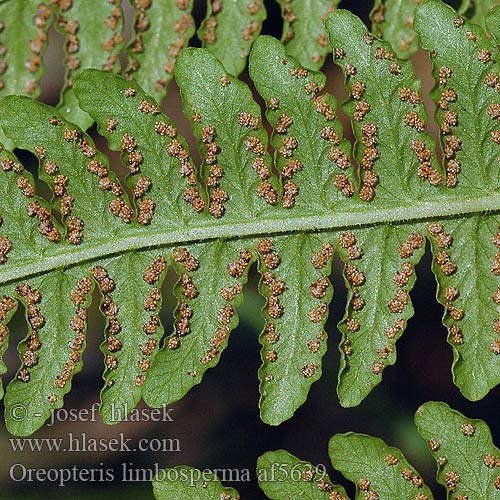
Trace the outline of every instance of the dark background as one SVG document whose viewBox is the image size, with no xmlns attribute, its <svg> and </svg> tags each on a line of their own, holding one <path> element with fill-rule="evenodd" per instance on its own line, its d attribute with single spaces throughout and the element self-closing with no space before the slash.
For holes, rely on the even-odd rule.
<svg viewBox="0 0 500 500">
<path fill-rule="evenodd" d="M 450 371 L 452 356 L 441 321 L 442 307 L 435 301 L 436 285 L 430 270 L 430 257 L 428 252 L 417 269 L 418 280 L 412 294 L 415 312 L 404 336 L 398 343 L 398 363 L 384 371 L 383 381 L 358 408 L 344 409 L 339 405 L 336 390 L 339 359 L 338 346 L 340 335 L 335 325 L 342 318 L 346 299 L 341 262 L 336 259 L 331 279 L 336 289 L 326 330 L 329 334 L 329 349 L 324 359 L 323 376 L 312 388 L 307 401 L 289 421 L 276 428 L 263 424 L 259 419 L 257 370 L 260 364 L 258 334 L 263 324 L 259 319 L 264 302 L 257 292 L 258 279 L 254 270 L 243 304 L 239 311 L 241 324 L 232 335 L 229 346 L 216 369 L 208 371 L 202 384 L 191 391 L 182 401 L 172 405 L 175 422 L 154 424 L 146 422 L 126 423 L 109 428 L 100 422 L 59 423 L 51 428 L 43 427 L 33 437 L 63 437 L 70 433 L 86 432 L 89 437 L 111 437 L 121 432 L 131 439 L 172 437 L 181 440 L 182 451 L 175 453 L 106 454 L 32 453 L 13 453 L 5 428 L 0 429 L 0 499 L 110 499 L 119 498 L 152 499 L 150 483 L 77 483 L 61 488 L 46 482 L 37 484 L 15 483 L 9 479 L 9 467 L 17 462 L 34 468 L 95 467 L 120 469 L 122 462 L 133 463 L 133 467 L 149 469 L 157 462 L 162 468 L 185 464 L 203 469 L 226 468 L 251 470 L 252 481 L 232 484 L 246 500 L 265 498 L 257 485 L 254 472 L 257 458 L 266 451 L 283 448 L 313 464 L 325 464 L 333 480 L 345 485 L 353 498 L 353 487 L 332 470 L 327 451 L 329 438 L 337 432 L 355 431 L 375 435 L 400 448 L 434 491 L 436 500 L 445 500 L 445 490 L 435 484 L 435 466 L 413 423 L 413 416 L 419 405 L 429 400 L 444 401 L 470 417 L 485 419 L 492 429 L 494 439 L 500 443 L 500 428 L 497 424 L 499 388 L 495 389 L 484 400 L 474 403 L 467 401 L 453 384 Z M 89 319 L 88 345 L 84 360 L 85 370 L 74 378 L 73 391 L 66 397 L 66 408 L 90 408 L 99 396 L 103 363 L 99 349 L 104 323 L 98 312 L 96 295 Z M 50 46 L 45 58 L 47 69 L 43 82 L 42 101 L 56 105 L 63 78 L 62 38 L 52 30 Z M 180 131 L 193 142 L 186 120 L 181 114 L 178 90 L 173 82 L 162 107 L 179 125 Z M 15 346 L 27 332 L 22 322 L 22 312 L 18 312 L 12 325 L 14 333 L 7 357 L 9 372 L 4 381 L 13 376 L 18 365 Z M 280 37 L 282 24 L 279 6 L 267 0 L 268 16 L 262 33 Z M 329 59 L 324 69 L 329 76 L 328 90 L 342 101 L 346 95 L 341 78 Z M 412 58 L 425 90 L 432 88 L 429 62 L 426 54 L 420 52 Z M 367 23 L 371 2 L 344 0 L 340 5 L 360 15 Z M 168 333 L 172 322 L 173 300 L 167 300 L 161 313 Z M 204 14 L 204 1 L 195 4 L 198 25 Z M 169 274 L 165 288 L 166 297 L 172 297 L 171 290 L 175 277 Z M 349 123 L 344 119 L 345 134 L 352 137 Z M 130 31 L 131 17 L 128 8 L 127 25 Z M 432 104 L 427 102 L 429 116 L 433 113 Z M 99 146 L 106 150 L 104 141 L 99 140 Z M 29 164 L 33 160 L 27 155 L 23 156 Z"/>
</svg>

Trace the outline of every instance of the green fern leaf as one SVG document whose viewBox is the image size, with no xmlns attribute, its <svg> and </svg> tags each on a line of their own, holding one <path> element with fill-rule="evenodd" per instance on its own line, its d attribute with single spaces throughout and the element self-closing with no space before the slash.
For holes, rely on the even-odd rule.
<svg viewBox="0 0 500 500">
<path fill-rule="evenodd" d="M 278 0 L 284 20 L 282 40 L 286 47 L 287 53 L 294 57 L 306 68 L 313 70 L 319 70 L 323 65 L 326 57 L 331 51 L 324 28 L 324 22 L 328 15 L 333 12 L 341 0 Z"/>
<path fill-rule="evenodd" d="M 132 4 L 135 10 L 135 17 L 133 38 L 128 48 L 128 54 L 129 60 L 126 72 L 127 77 L 134 78 L 147 93 L 159 101 L 165 96 L 168 84 L 172 80 L 174 73 L 174 66 L 180 52 L 188 43 L 195 31 L 194 21 L 191 14 L 193 7 L 193 0 L 155 0 L 154 2 L 141 0 L 135 0 Z"/>
<path fill-rule="evenodd" d="M 415 7 L 422 2 L 419 0 L 375 0 L 373 9 L 370 15 L 373 24 L 372 27 L 374 33 L 378 36 L 383 38 L 391 43 L 398 57 L 403 58 L 407 58 L 417 50 L 418 44 L 416 34 L 413 28 L 414 16 Z"/>
<path fill-rule="evenodd" d="M 449 498 L 464 498 L 491 499 L 498 495 L 500 487 L 500 477 L 496 469 L 500 463 L 500 450 L 494 446 L 488 426 L 481 420 L 475 420 L 467 418 L 444 403 L 430 402 L 425 404 L 416 412 L 415 421 L 422 438 L 427 442 L 431 452 L 437 463 L 438 469 L 437 478 L 439 483 L 447 488 Z"/>
<path fill-rule="evenodd" d="M 92 118 L 80 109 L 72 87 L 74 79 L 79 72 L 87 68 L 96 68 L 116 72 L 120 71 L 120 65 L 118 57 L 123 45 L 123 13 L 119 1 L 105 2 L 98 0 L 87 0 L 83 2 L 59 2 L 57 9 L 57 28 L 64 36 L 67 56 L 65 60 L 66 73 L 65 84 L 61 92 L 61 98 L 58 108 L 62 116 L 85 130 L 91 126 L 93 122 Z"/>
<path fill-rule="evenodd" d="M 409 463 L 399 449 L 390 447 L 380 439 L 365 435 L 352 433 L 334 435 L 329 444 L 329 454 L 334 468 L 338 470 L 348 479 L 356 484 L 356 499 L 360 500 L 364 498 L 385 498 L 393 500 L 407 500 L 424 499 L 431 500 L 433 496 L 421 477 Z"/>
<path fill-rule="evenodd" d="M 493 59 L 496 49 L 484 34 L 470 23 L 459 18 L 452 9 L 437 1 L 431 0 L 417 9 L 415 25 L 424 48 L 431 50 L 438 44 L 439 50 L 431 56 L 437 85 L 430 95 L 438 107 L 436 118 L 440 128 L 447 175 L 447 184 L 457 192 L 495 192 L 498 187 L 498 129 L 494 111 L 497 107 L 497 93 L 488 80 L 497 76 L 500 69 Z M 481 399 L 498 381 L 499 324 L 496 304 L 500 299 L 496 296 L 499 284 L 496 259 L 499 218 L 494 215 L 472 217 L 466 221 L 451 221 L 429 227 L 434 257 L 434 269 L 439 285 L 439 299 L 446 307 L 445 321 L 450 333 L 450 342 L 454 348 L 454 380 L 467 398 L 474 400 Z M 467 61 L 468 69 L 464 72 L 464 61 Z M 478 324 L 484 325 L 479 333 L 477 328 Z"/>
<path fill-rule="evenodd" d="M 46 48 L 48 31 L 52 22 L 52 11 L 47 2 L 42 2 L 38 0 L 5 0 L 0 3 L 0 95 L 21 94 L 37 97 L 40 93 L 39 83 L 44 71 L 42 58 Z"/>
<path fill-rule="evenodd" d="M 236 490 L 223 487 L 215 474 L 185 466 L 180 466 L 173 468 L 160 471 L 153 482 L 153 491 L 156 500 L 169 500 L 175 498 L 203 500 L 239 500 L 240 496 Z"/>
<path fill-rule="evenodd" d="M 244 70 L 251 46 L 260 33 L 263 22 L 268 15 L 263 0 L 234 0 L 230 1 L 218 0 L 209 0 L 207 4 L 207 14 L 198 32 L 198 36 L 204 46 L 222 62 L 224 67 L 229 74 L 237 76 Z"/>
<path fill-rule="evenodd" d="M 259 457 L 257 464 L 257 476 L 259 480 L 259 485 L 269 499 L 276 500 L 288 500 L 294 498 L 308 500 L 349 500 L 343 487 L 333 484 L 325 471 L 325 467 L 315 466 L 308 462 L 300 460 L 283 449 L 272 452 L 268 452 Z"/>
<path fill-rule="evenodd" d="M 23 300 L 38 341 L 26 338 L 19 348 L 24 362 L 6 397 L 8 409 L 30 394 L 30 423 L 8 422 L 9 429 L 22 435 L 34 431 L 61 402 L 80 361 L 65 366 L 73 352 L 67 336 L 83 335 L 87 294 L 96 283 L 102 295 L 101 307 L 107 322 L 103 350 L 105 365 L 102 413 L 107 422 L 117 421 L 143 397 L 155 407 L 182 398 L 218 360 L 235 326 L 249 267 L 256 261 L 262 276 L 260 291 L 265 298 L 261 378 L 261 411 L 263 420 L 275 425 L 290 417 L 304 401 L 311 384 L 320 376 L 326 336 L 324 326 L 332 293 L 328 275 L 335 248 L 344 262 L 350 298 L 341 328 L 342 367 L 338 389 L 343 406 L 357 405 L 380 380 L 383 368 L 395 362 L 395 345 L 412 313 L 409 295 L 426 238 L 432 242 L 441 300 L 448 307 L 445 320 L 456 348 L 455 379 L 469 398 L 479 398 L 497 383 L 498 319 L 498 193 L 495 90 L 482 83 L 497 64 L 476 59 L 497 54 L 484 33 L 478 33 L 474 43 L 466 32 L 475 30 L 439 1 L 427 0 L 417 11 L 417 27 L 426 47 L 431 48 L 428 28 L 438 33 L 435 60 L 446 54 L 453 68 L 434 70 L 457 93 L 432 91 L 435 102 L 444 104 L 436 116 L 444 135 L 445 169 L 433 157 L 434 144 L 426 132 L 420 85 L 409 62 L 397 60 L 389 44 L 370 35 L 359 19 L 345 11 L 335 11 L 326 22 L 337 62 L 344 71 L 351 96 L 343 106 L 354 122 L 356 168 L 336 114 L 336 101 L 324 91 L 325 75 L 307 70 L 277 41 L 265 36 L 255 42 L 249 72 L 266 104 L 276 156 L 273 166 L 260 110 L 248 86 L 235 77 L 206 49 L 185 49 L 178 58 L 176 71 L 186 116 L 191 120 L 203 161 L 199 173 L 174 125 L 137 83 L 93 68 L 79 73 L 73 87 L 82 109 L 94 119 L 112 150 L 119 151 L 130 173 L 126 179 L 131 201 L 90 139 L 51 108 L 23 97 L 7 97 L 0 101 L 0 124 L 15 146 L 35 153 L 40 160 L 40 179 L 54 190 L 50 203 L 36 199 L 32 179 L 9 153 L 2 151 L 2 225 L 0 229 L 0 283 L 3 300 L 0 314 L 5 350 L 7 322 L 17 304 L 7 297 Z M 158 315 L 162 299 L 161 285 L 169 265 L 177 271 L 175 328 L 158 355 L 162 327 Z M 57 307 L 50 298 L 56 295 L 67 298 Z M 457 147 L 445 125 L 463 142 Z M 452 74 L 461 75 L 455 87 Z"/>
</svg>

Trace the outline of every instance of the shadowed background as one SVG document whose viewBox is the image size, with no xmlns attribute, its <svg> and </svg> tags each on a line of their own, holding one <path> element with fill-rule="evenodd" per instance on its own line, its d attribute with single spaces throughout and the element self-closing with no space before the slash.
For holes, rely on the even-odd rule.
<svg viewBox="0 0 500 500">
<path fill-rule="evenodd" d="M 452 355 L 441 320 L 443 309 L 435 300 L 436 284 L 430 269 L 431 259 L 428 251 L 417 269 L 418 280 L 411 295 L 416 312 L 399 344 L 397 366 L 385 369 L 382 382 L 359 407 L 343 410 L 336 395 L 340 334 L 336 327 L 343 315 L 346 299 L 341 263 L 337 257 L 331 278 L 335 291 L 326 330 L 329 334 L 328 350 L 323 363 L 323 376 L 312 388 L 307 401 L 289 421 L 276 428 L 263 424 L 259 419 L 257 370 L 260 364 L 258 336 L 263 324 L 259 313 L 265 302 L 257 293 L 258 277 L 253 267 L 244 303 L 239 309 L 240 321 L 216 369 L 208 371 L 202 384 L 196 387 L 181 401 L 172 405 L 174 422 L 129 422 L 109 427 L 100 422 L 58 422 L 52 427 L 43 427 L 33 438 L 65 437 L 70 433 L 110 438 L 121 433 L 135 441 L 142 438 L 171 438 L 179 440 L 181 452 L 112 453 L 14 452 L 5 428 L 0 429 L 0 499 L 113 499 L 117 498 L 152 499 L 152 491 L 149 482 L 123 483 L 120 471 L 123 463 L 131 464 L 129 468 L 152 469 L 156 463 L 162 468 L 185 464 L 204 469 L 224 468 L 251 470 L 251 482 L 232 483 L 244 499 L 264 499 L 257 485 L 255 470 L 257 458 L 266 451 L 282 448 L 314 464 L 324 464 L 334 481 L 344 484 L 353 499 L 354 487 L 333 471 L 327 453 L 329 438 L 335 433 L 353 431 L 372 434 L 401 449 L 435 492 L 435 500 L 445 500 L 444 488 L 435 484 L 435 466 L 425 444 L 420 438 L 413 423 L 413 416 L 419 405 L 428 400 L 443 400 L 469 417 L 485 419 L 492 429 L 494 440 L 500 444 L 500 428 L 497 424 L 499 388 L 495 389 L 480 402 L 472 403 L 464 399 L 453 384 L 450 371 Z M 102 381 L 103 361 L 99 346 L 103 338 L 104 321 L 98 310 L 99 299 L 96 294 L 89 314 L 88 345 L 84 358 L 84 370 L 74 378 L 73 390 L 66 398 L 65 409 L 90 408 L 98 399 Z M 39 483 L 13 482 L 9 477 L 9 468 L 16 463 L 35 468 L 91 468 L 114 469 L 117 480 L 109 483 L 71 483 L 62 488 L 47 482 Z M 52 29 L 48 51 L 45 56 L 46 72 L 41 100 L 56 105 L 64 74 L 62 37 Z M 179 132 L 190 140 L 194 159 L 199 159 L 187 120 L 182 116 L 178 89 L 173 81 L 162 107 L 178 126 Z M 4 382 L 14 375 L 19 363 L 15 346 L 26 334 L 21 307 L 11 324 L 14 333 L 6 360 L 9 370 Z M 340 74 L 329 58 L 323 69 L 329 77 L 327 88 L 341 103 L 347 96 Z M 170 273 L 163 288 L 165 295 L 162 317 L 167 334 L 171 331 L 174 302 L 171 290 L 176 278 Z M 267 0 L 268 17 L 261 32 L 280 37 L 282 22 L 278 4 Z M 423 82 L 424 94 L 433 87 L 428 56 L 419 51 L 412 59 Z M 367 21 L 372 2 L 344 0 L 340 6 L 351 10 Z M 101 149 L 109 153 L 115 169 L 123 175 L 118 154 L 109 152 L 103 139 L 97 137 L 93 128 L 92 135 Z M 194 2 L 197 25 L 204 16 L 205 2 Z M 352 138 L 350 124 L 339 109 L 346 136 Z M 129 34 L 132 20 L 130 7 L 125 0 L 127 28 Z M 23 157 L 33 172 L 36 167 L 32 157 L 23 153 Z M 433 115 L 433 105 L 427 100 L 429 116 Z M 435 137 L 436 129 L 431 122 L 429 130 Z M 242 79 L 249 82 L 248 75 L 244 72 Z"/>
</svg>

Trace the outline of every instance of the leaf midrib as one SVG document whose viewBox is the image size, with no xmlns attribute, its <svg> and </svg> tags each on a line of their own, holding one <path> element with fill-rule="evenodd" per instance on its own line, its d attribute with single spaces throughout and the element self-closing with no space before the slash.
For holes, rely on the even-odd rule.
<svg viewBox="0 0 500 500">
<path fill-rule="evenodd" d="M 117 254 L 135 250 L 178 244 L 183 245 L 193 242 L 200 242 L 221 239 L 237 239 L 258 235 L 292 233 L 334 230 L 351 227 L 367 226 L 416 220 L 435 219 L 497 211 L 500 211 L 500 192 L 486 196 L 459 200 L 443 198 L 437 201 L 420 202 L 416 205 L 403 205 L 366 210 L 360 210 L 322 215 L 292 217 L 281 211 L 278 217 L 239 223 L 235 222 L 219 223 L 215 225 L 206 224 L 165 232 L 141 232 L 121 238 L 116 238 L 111 241 L 81 248 L 65 247 L 62 253 L 49 256 L 38 262 L 30 262 L 0 272 L 0 285 L 26 277 Z"/>
</svg>

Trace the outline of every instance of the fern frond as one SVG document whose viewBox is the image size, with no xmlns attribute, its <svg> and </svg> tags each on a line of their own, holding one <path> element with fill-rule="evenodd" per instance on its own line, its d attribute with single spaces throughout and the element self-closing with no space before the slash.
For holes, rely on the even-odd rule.
<svg viewBox="0 0 500 500">
<path fill-rule="evenodd" d="M 52 23 L 53 16 L 49 3 L 38 0 L 5 0 L 0 3 L 0 96 L 15 94 L 22 94 L 37 97 L 40 93 L 39 83 L 44 72 L 43 57 L 47 44 L 48 31 Z"/>
<path fill-rule="evenodd" d="M 116 73 L 120 71 L 119 55 L 123 45 L 123 14 L 120 1 L 116 0 L 103 2 L 100 0 L 70 1 L 56 1 L 57 30 L 64 36 L 66 53 L 65 64 L 66 71 L 65 84 L 61 92 L 61 98 L 58 108 L 62 116 L 85 130 L 91 126 L 93 121 L 88 115 L 81 110 L 72 88 L 74 79 L 79 72 L 87 68 L 97 68 Z"/>
<path fill-rule="evenodd" d="M 416 413 L 415 420 L 419 433 L 427 443 L 438 467 L 437 478 L 438 482 L 446 487 L 449 496 L 456 498 L 470 498 L 474 497 L 487 499 L 496 497 L 500 488 L 500 478 L 496 469 L 500 463 L 500 450 L 494 446 L 489 428 L 483 420 L 469 419 L 444 403 L 430 402 L 424 404 Z"/>
<path fill-rule="evenodd" d="M 318 71 L 323 65 L 327 56 L 331 51 L 324 27 L 324 23 L 329 14 L 334 11 L 341 0 L 277 0 L 281 7 L 282 15 L 284 19 L 282 41 L 286 47 L 287 53 L 296 58 L 303 67 Z"/>
<path fill-rule="evenodd" d="M 128 66 L 125 74 L 139 82 L 144 90 L 159 101 L 164 97 L 168 84 L 173 79 L 175 63 L 181 51 L 188 43 L 195 31 L 195 24 L 192 16 L 193 0 L 155 0 L 154 2 L 141 0 L 136 0 L 132 3 L 135 13 L 132 40 L 128 48 Z"/>
<path fill-rule="evenodd" d="M 445 168 L 434 159 L 434 143 L 428 134 L 420 87 L 410 62 L 399 60 L 388 43 L 378 40 L 350 13 L 337 9 L 326 22 L 337 65 L 342 67 L 351 96 L 344 106 L 354 125 L 356 166 L 338 120 L 335 99 L 324 92 L 325 75 L 307 70 L 274 39 L 262 36 L 254 45 L 249 72 L 267 107 L 266 115 L 274 130 L 271 141 L 276 152 L 273 166 L 260 110 L 248 86 L 236 78 L 206 49 L 185 49 L 178 59 L 176 72 L 186 116 L 191 120 L 203 161 L 199 170 L 192 161 L 185 141 L 158 105 L 137 83 L 94 68 L 79 73 L 73 87 L 81 108 L 89 114 L 130 172 L 126 179 L 131 201 L 91 139 L 49 107 L 24 97 L 7 97 L 0 101 L 0 126 L 17 147 L 36 153 L 40 161 L 40 177 L 55 193 L 50 203 L 35 198 L 34 182 L 9 152 L 2 152 L 2 225 L 0 229 L 0 285 L 5 296 L 0 319 L 4 333 L 17 298 L 25 303 L 28 316 L 35 311 L 36 349 L 29 349 L 30 336 L 20 346 L 23 364 L 5 399 L 9 408 L 18 399 L 29 402 L 30 423 L 7 422 L 10 431 L 26 435 L 40 426 L 53 408 L 59 408 L 80 361 L 67 365 L 69 357 L 81 355 L 68 345 L 68 335 L 83 337 L 88 292 L 98 284 L 106 321 L 103 417 L 111 423 L 111 404 L 125 412 L 143 397 L 154 407 L 176 401 L 200 381 L 208 368 L 215 366 L 237 322 L 236 308 L 241 302 L 249 268 L 256 261 L 262 277 L 259 291 L 265 298 L 261 380 L 261 414 L 266 423 L 278 424 L 291 416 L 304 401 L 312 382 L 319 378 L 326 337 L 324 326 L 333 292 L 328 277 L 334 250 L 343 259 L 349 292 L 347 311 L 340 327 L 342 363 L 338 390 L 343 406 L 355 406 L 380 382 L 383 369 L 395 362 L 396 344 L 413 312 L 409 296 L 427 239 L 433 244 L 434 263 L 455 354 L 454 375 L 465 396 L 476 400 L 498 383 L 499 236 L 498 153 L 496 90 L 488 85 L 499 78 L 494 47 L 485 35 L 438 0 L 429 0 L 417 9 L 416 26 L 426 48 L 435 50 L 436 74 L 444 83 L 431 94 L 440 107 L 436 117 L 444 135 Z M 163 277 L 172 265 L 178 274 L 175 330 L 159 352 L 162 328 L 158 317 Z M 50 297 L 66 297 L 58 311 Z"/>
<path fill-rule="evenodd" d="M 236 490 L 223 487 L 215 474 L 207 471 L 202 471 L 186 466 L 179 466 L 171 469 L 166 469 L 160 472 L 153 482 L 153 487 L 154 495 L 157 500 L 168 500 L 174 498 L 196 498 L 196 500 L 239 500 L 240 496 Z M 170 480 L 167 478 L 175 478 Z"/>
<path fill-rule="evenodd" d="M 344 487 L 338 485 L 334 485 L 325 470 L 324 466 L 320 467 L 299 459 L 285 450 L 278 450 L 273 452 L 268 452 L 259 457 L 257 464 L 257 475 L 260 487 L 269 499 L 276 500 L 287 500 L 291 498 L 298 498 L 310 500 L 348 500 Z"/>
<path fill-rule="evenodd" d="M 206 48 L 220 60 L 229 74 L 237 76 L 244 70 L 252 44 L 261 32 L 263 22 L 268 15 L 263 0 L 238 0 L 230 1 L 208 0 L 206 17 L 198 31 L 198 36 L 205 48 Z"/>
</svg>

